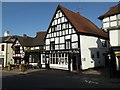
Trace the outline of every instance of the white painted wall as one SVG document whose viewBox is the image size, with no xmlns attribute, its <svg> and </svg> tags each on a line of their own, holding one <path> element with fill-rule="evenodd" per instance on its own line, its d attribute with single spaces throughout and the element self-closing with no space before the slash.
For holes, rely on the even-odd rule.
<svg viewBox="0 0 120 90">
<path fill-rule="evenodd" d="M 4 66 L 5 68 L 8 64 L 9 61 L 11 64 L 14 64 L 14 61 L 12 57 L 13 55 L 12 51 L 13 53 L 13 51 L 11 47 L 12 45 L 12 43 L 0 43 L 0 58 L 3 58 L 4 60 Z M 4 51 L 1 51 L 1 45 L 4 45 Z"/>
<path fill-rule="evenodd" d="M 77 41 L 78 41 L 78 37 L 77 34 L 72 34 L 72 42 Z"/>
<path fill-rule="evenodd" d="M 120 46 L 120 30 L 118 30 L 118 46 Z"/>
<path fill-rule="evenodd" d="M 50 40 L 48 39 L 46 39 L 46 45 L 50 44 Z"/>
<path fill-rule="evenodd" d="M 120 19 L 120 14 L 117 15 L 118 19 Z"/>
<path fill-rule="evenodd" d="M 97 37 L 88 36 L 80 35 L 80 41 L 81 45 L 80 43 L 81 49 L 81 56 L 82 66 L 81 67 L 84 71 L 84 69 L 93 68 L 99 66 L 104 66 L 104 60 L 105 60 L 103 56 L 103 54 L 107 49 L 107 48 L 102 47 L 102 45 L 101 41 L 103 41 L 101 38 L 99 42 Z M 97 58 L 97 52 L 99 52 L 100 56 L 100 58 Z M 92 53 L 94 56 L 94 58 L 92 58 Z M 99 47 L 98 44 L 97 43 L 99 43 Z"/>
<path fill-rule="evenodd" d="M 111 27 L 117 26 L 117 21 L 112 21 L 110 24 Z"/>
<path fill-rule="evenodd" d="M 50 46 L 46 46 L 46 50 L 50 50 Z"/>
<path fill-rule="evenodd" d="M 60 37 L 60 43 L 65 43 L 65 41 L 64 37 Z"/>
<path fill-rule="evenodd" d="M 114 16 L 110 16 L 110 21 L 116 20 L 117 19 L 117 15 L 112 15 Z"/>
<path fill-rule="evenodd" d="M 114 15 L 109 17 L 107 17 L 102 20 L 103 26 L 102 28 L 105 29 L 112 27 L 118 26 L 117 25 L 117 17 L 119 20 L 120 16 L 118 13 L 118 15 Z M 119 23 L 119 22 L 118 21 L 118 23 Z"/>
<path fill-rule="evenodd" d="M 65 38 L 66 39 L 71 39 L 70 35 L 66 35 Z"/>
<path fill-rule="evenodd" d="M 103 23 L 103 28 L 109 28 L 110 27 L 109 22 L 105 22 L 107 23 Z"/>
<path fill-rule="evenodd" d="M 107 17 L 103 19 L 102 22 L 108 22 L 109 21 L 109 17 Z"/>
<path fill-rule="evenodd" d="M 113 46 L 120 46 L 120 38 L 119 40 L 120 36 L 120 30 L 111 30 L 109 31 L 110 41 L 110 45 Z"/>
<path fill-rule="evenodd" d="M 61 44 L 60 47 L 60 49 L 65 49 L 65 44 Z"/>
<path fill-rule="evenodd" d="M 78 48 L 78 42 L 74 43 L 72 43 L 72 49 Z"/>
</svg>

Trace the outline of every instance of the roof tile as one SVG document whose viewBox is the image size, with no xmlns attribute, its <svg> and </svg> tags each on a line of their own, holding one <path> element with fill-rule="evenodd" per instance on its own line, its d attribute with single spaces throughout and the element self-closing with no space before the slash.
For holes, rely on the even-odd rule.
<svg viewBox="0 0 120 90">
<path fill-rule="evenodd" d="M 62 11 L 66 16 L 75 28 L 76 29 L 78 33 L 85 34 L 89 35 L 87 34 L 94 36 L 108 39 L 108 34 L 104 32 L 104 31 L 99 28 L 93 23 L 89 20 L 81 15 L 79 15 L 81 14 L 77 12 L 77 13 L 71 11 L 65 8 L 60 5 L 57 7 L 62 10 Z"/>
<path fill-rule="evenodd" d="M 106 17 L 117 14 L 119 13 L 120 15 L 120 3 L 117 5 L 112 7 L 111 6 L 107 12 L 99 17 L 97 18 L 101 20 Z"/>
</svg>

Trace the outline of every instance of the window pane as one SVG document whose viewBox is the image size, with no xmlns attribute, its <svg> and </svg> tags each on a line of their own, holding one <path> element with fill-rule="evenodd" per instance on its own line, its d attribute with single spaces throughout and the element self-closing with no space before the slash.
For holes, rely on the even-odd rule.
<svg viewBox="0 0 120 90">
<path fill-rule="evenodd" d="M 4 51 L 4 45 L 1 46 L 1 51 Z"/>
<path fill-rule="evenodd" d="M 55 64 L 55 58 L 53 58 L 53 64 Z"/>
<path fill-rule="evenodd" d="M 71 47 L 71 45 L 70 40 L 66 40 L 66 49 L 70 49 Z"/>
<path fill-rule="evenodd" d="M 54 50 L 55 48 L 55 42 L 51 42 L 50 44 L 51 50 Z"/>
<path fill-rule="evenodd" d="M 56 58 L 56 64 L 58 64 L 58 58 Z"/>
</svg>

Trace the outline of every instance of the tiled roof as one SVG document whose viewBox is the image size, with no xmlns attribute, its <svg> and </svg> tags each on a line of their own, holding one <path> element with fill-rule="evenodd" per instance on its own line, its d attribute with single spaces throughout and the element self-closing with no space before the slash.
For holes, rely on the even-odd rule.
<svg viewBox="0 0 120 90">
<path fill-rule="evenodd" d="M 60 9 L 65 15 L 74 27 L 77 31 L 79 34 L 83 34 L 88 35 L 99 37 L 108 39 L 108 34 L 104 32 L 104 31 L 99 28 L 93 23 L 89 20 L 81 15 L 79 14 L 81 13 L 76 13 L 69 10 L 65 8 L 60 5 L 59 4 L 57 9 Z"/>
<path fill-rule="evenodd" d="M 32 38 L 34 37 L 24 36 L 16 36 L 16 38 L 20 43 L 22 46 L 31 47 L 37 46 L 44 45 L 44 37 L 46 33 L 47 32 L 37 32 L 37 33 L 36 37 Z"/>
<path fill-rule="evenodd" d="M 33 42 L 33 38 L 28 36 L 16 36 L 16 38 L 20 43 L 22 46 L 32 46 Z"/>
<path fill-rule="evenodd" d="M 101 20 L 106 17 L 117 14 L 120 14 L 120 4 L 117 5 L 112 7 L 111 6 L 107 12 L 99 17 L 97 17 Z"/>
<path fill-rule="evenodd" d="M 44 45 L 44 38 L 46 34 L 46 32 L 37 32 L 37 34 L 35 38 L 34 39 L 34 45 L 38 46 L 39 45 Z"/>
</svg>

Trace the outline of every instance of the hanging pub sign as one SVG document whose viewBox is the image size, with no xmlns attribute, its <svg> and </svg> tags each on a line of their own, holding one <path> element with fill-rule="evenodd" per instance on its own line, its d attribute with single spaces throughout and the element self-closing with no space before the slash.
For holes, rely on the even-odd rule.
<svg viewBox="0 0 120 90">
<path fill-rule="evenodd" d="M 120 47 L 115 47 L 114 46 L 113 51 L 115 55 L 116 65 L 116 70 L 119 71 L 120 71 Z"/>
<path fill-rule="evenodd" d="M 120 54 L 120 47 L 115 47 L 113 48 L 114 54 Z"/>
<path fill-rule="evenodd" d="M 114 54 L 120 54 L 120 51 L 114 51 Z"/>
</svg>

